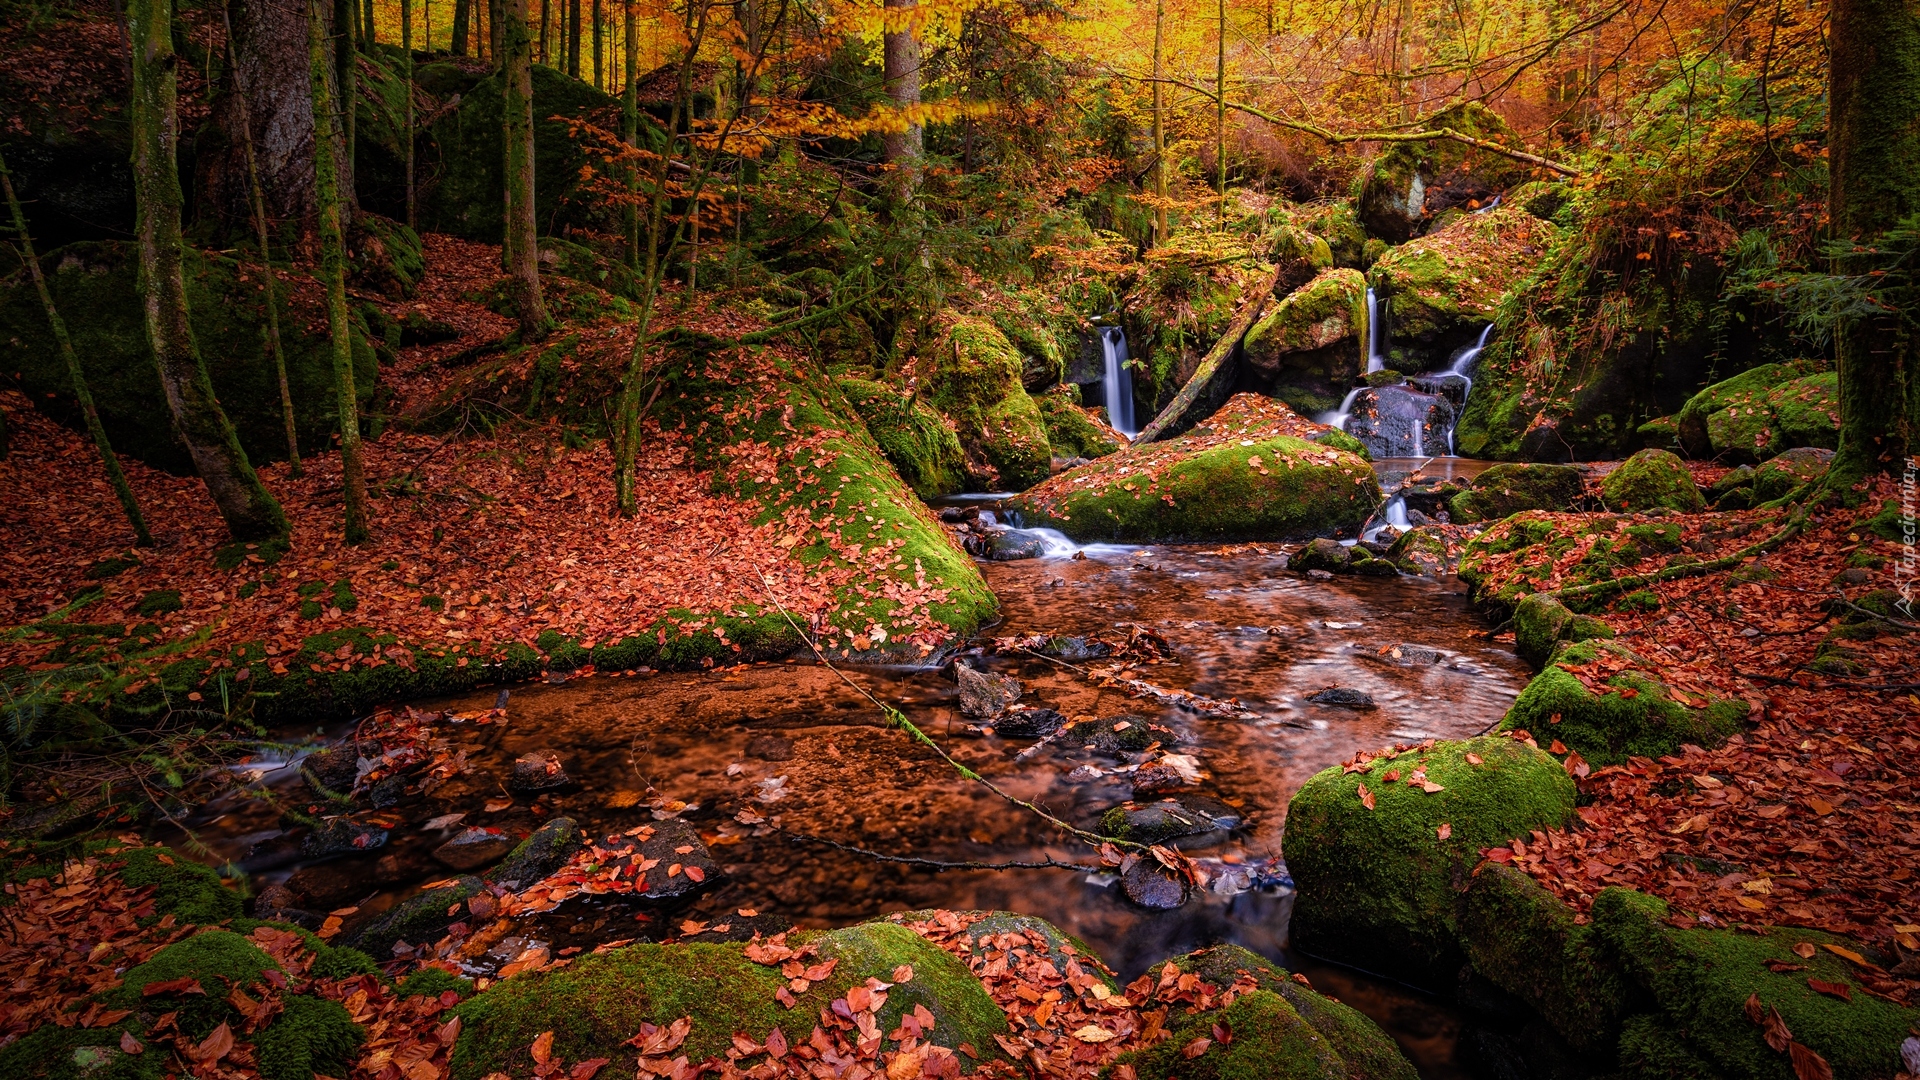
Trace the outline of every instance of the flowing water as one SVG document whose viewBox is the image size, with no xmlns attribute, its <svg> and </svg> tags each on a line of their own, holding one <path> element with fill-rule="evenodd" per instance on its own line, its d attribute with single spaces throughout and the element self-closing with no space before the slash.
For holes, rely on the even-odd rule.
<svg viewBox="0 0 1920 1080">
<path fill-rule="evenodd" d="M 1368 286 L 1365 296 L 1366 300 L 1368 335 L 1367 346 L 1367 373 L 1385 370 L 1386 305 L 1379 301 L 1373 288 Z"/>
<path fill-rule="evenodd" d="M 1130 438 L 1137 434 L 1131 373 L 1127 366 L 1129 355 L 1124 331 L 1122 327 L 1110 326 L 1101 329 L 1104 360 L 1103 382 L 1104 400 L 1110 425 Z"/>
<path fill-rule="evenodd" d="M 1307 581 L 1284 572 L 1277 549 L 1095 545 L 1066 556 L 982 564 L 1005 612 L 992 634 L 1124 635 L 1130 623 L 1151 628 L 1173 646 L 1174 662 L 1137 667 L 1136 678 L 1217 698 L 1236 698 L 1259 719 L 1230 721 L 1130 698 L 1058 663 L 1027 655 L 975 655 L 970 662 L 1018 676 L 1027 701 L 1074 715 L 1140 717 L 1171 729 L 1208 775 L 1201 792 L 1243 815 L 1245 823 L 1191 851 L 1215 872 L 1214 889 L 1174 911 L 1150 912 L 1127 902 L 1109 875 L 1070 870 L 946 870 L 887 863 L 786 834 L 803 834 L 890 855 L 959 862 L 1090 858 L 1085 847 L 1059 841 L 1028 814 L 963 781 L 879 720 L 876 709 L 829 668 L 810 662 L 767 663 L 701 673 L 594 676 L 512 689 L 507 724 L 455 735 L 475 769 L 435 792 L 368 815 L 392 829 L 385 848 L 326 861 L 301 858 L 302 829 L 263 801 L 237 792 L 198 809 L 187 821 L 216 860 L 244 867 L 257 887 L 284 882 L 313 911 L 357 905 L 363 919 L 450 872 L 429 853 L 461 826 L 488 825 L 519 835 L 562 813 L 601 835 L 674 814 L 699 828 L 726 873 L 686 909 L 648 913 L 608 901 L 571 901 L 527 930 L 556 949 L 619 938 L 668 936 L 684 918 L 721 922 L 740 909 L 824 927 L 917 907 L 1008 908 L 1043 916 L 1082 937 L 1129 979 L 1157 960 L 1212 942 L 1235 941 L 1305 971 L 1320 988 L 1370 1013 L 1394 1034 L 1428 1077 L 1464 1076 L 1452 1059 L 1460 1022 L 1453 1012 L 1402 987 L 1287 953 L 1291 884 L 1279 859 L 1286 801 L 1306 778 L 1366 747 L 1479 733 L 1501 717 L 1528 675 L 1509 651 L 1493 644 L 1457 586 L 1410 578 Z M 1121 762 L 1054 745 L 1016 761 L 1031 742 L 976 733 L 958 711 L 956 687 L 939 668 L 852 668 L 846 677 L 908 715 L 961 762 L 1073 823 L 1088 824 L 1132 793 Z M 513 758 L 537 749 L 557 752 L 577 786 L 496 811 Z M 1379 707 L 1362 713 L 1309 703 L 1307 696 L 1332 685 L 1366 690 Z M 247 766 L 297 806 L 308 798 L 284 758 Z M 1440 663 L 1400 667 L 1385 650 L 1407 642 L 1440 650 Z M 491 689 L 423 707 L 487 708 L 496 700 Z M 742 825 L 743 808 L 772 820 Z"/>
</svg>

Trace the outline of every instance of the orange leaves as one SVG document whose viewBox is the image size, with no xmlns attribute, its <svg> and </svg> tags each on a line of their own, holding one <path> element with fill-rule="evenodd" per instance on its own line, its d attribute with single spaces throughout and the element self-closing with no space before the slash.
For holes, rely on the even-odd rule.
<svg viewBox="0 0 1920 1080">
<path fill-rule="evenodd" d="M 1358 795 L 1361 802 L 1368 810 L 1373 810 L 1376 806 L 1376 802 L 1375 797 L 1371 790 L 1363 783 L 1357 786 Z"/>
</svg>

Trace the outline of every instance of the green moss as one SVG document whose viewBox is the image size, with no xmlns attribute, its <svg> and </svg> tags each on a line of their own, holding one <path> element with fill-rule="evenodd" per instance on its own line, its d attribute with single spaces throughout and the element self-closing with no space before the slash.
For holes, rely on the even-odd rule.
<svg viewBox="0 0 1920 1080">
<path fill-rule="evenodd" d="M 1626 1018 L 1615 1053 L 1626 1078 L 1640 1080 L 1728 1080 L 1698 1054 L 1681 1034 L 1674 1029 L 1665 1017 L 1653 1014 L 1641 1014 Z"/>
<path fill-rule="evenodd" d="M 122 1034 L 132 1034 L 144 1047 L 146 1034 L 132 1017 L 102 1028 L 63 1027 L 47 1023 L 0 1048 L 0 1076 L 36 1080 L 158 1080 L 173 1073 L 171 1055 L 150 1049 L 138 1055 L 125 1053 L 118 1048 Z"/>
<path fill-rule="evenodd" d="M 147 592 L 141 598 L 136 606 L 137 613 L 146 616 L 153 616 L 182 610 L 184 605 L 181 593 L 178 589 L 161 589 Z"/>
<path fill-rule="evenodd" d="M 1410 239 L 1426 225 L 1425 189 L 1441 176 L 1467 174 L 1495 192 L 1526 180 L 1525 165 L 1451 140 L 1393 143 L 1375 157 L 1360 179 L 1357 197 L 1357 217 L 1371 235 L 1395 244 Z M 1441 110 L 1418 121 L 1428 129 L 1444 127 L 1475 137 L 1518 146 L 1521 140 L 1497 113 L 1478 102 L 1467 102 Z"/>
<path fill-rule="evenodd" d="M 257 1066 L 264 1080 L 312 1080 L 317 1075 L 344 1076 L 353 1063 L 354 1054 L 366 1037 L 340 1003 L 304 995 L 285 996 L 282 1015 L 253 1039 Z"/>
<path fill-rule="evenodd" d="M 1290 215 L 1294 223 L 1325 242 L 1334 266 L 1363 270 L 1369 263 L 1364 254 L 1368 239 L 1351 202 L 1342 200 L 1316 203 L 1290 208 Z"/>
<path fill-rule="evenodd" d="M 395 943 L 405 942 L 416 946 L 438 940 L 453 922 L 461 917 L 462 906 L 486 887 L 479 877 L 463 876 L 453 884 L 419 893 L 403 901 L 390 912 L 358 932 L 351 944 L 369 956 L 390 957 Z"/>
<path fill-rule="evenodd" d="M 1522 871 L 1497 863 L 1478 868 L 1467 892 L 1461 922 L 1461 938 L 1474 969 L 1496 985 L 1524 1001 L 1579 1053 L 1604 1055 L 1612 1049 L 1621 1019 L 1632 1003 L 1632 983 L 1589 925 L 1578 924 L 1573 910 Z"/>
<path fill-rule="evenodd" d="M 1724 454 L 1735 461 L 1757 461 L 1793 445 L 1834 445 L 1830 436 L 1827 441 L 1774 443 L 1779 434 L 1775 406 L 1770 399 L 1775 391 L 1812 374 L 1810 361 L 1763 364 L 1704 388 L 1687 401 L 1675 418 L 1678 439 L 1689 455 L 1700 458 Z M 1821 390 L 1833 381 L 1829 374 L 1824 382 L 1815 374 L 1815 381 L 1784 395 L 1781 400 L 1796 415 L 1796 429 L 1818 428 L 1812 411 L 1832 402 L 1821 401 Z"/>
<path fill-rule="evenodd" d="M 1516 653 L 1534 667 L 1544 667 L 1561 642 L 1580 642 L 1595 638 L 1613 638 L 1615 634 L 1611 627 L 1598 619 L 1574 614 L 1549 593 L 1537 593 L 1524 598 L 1515 609 L 1513 619 L 1516 641 Z"/>
<path fill-rule="evenodd" d="M 1347 338 L 1363 338 L 1366 332 L 1365 300 L 1366 280 L 1358 271 L 1346 269 L 1325 270 L 1286 297 L 1250 329 L 1242 346 L 1250 358 L 1274 357 L 1324 348 Z"/>
<path fill-rule="evenodd" d="M 1269 1080 L 1279 1077 L 1302 1080 L 1346 1080 L 1347 1066 L 1322 1035 L 1305 1022 L 1287 1001 L 1271 991 L 1257 990 L 1239 997 L 1229 1006 L 1192 1016 L 1174 1025 L 1167 1040 L 1151 1048 L 1122 1055 L 1116 1062 L 1132 1064 L 1141 1080 Z M 1199 1038 L 1214 1039 L 1216 1024 L 1232 1031 L 1231 1043 L 1215 1042 L 1194 1058 L 1187 1058 L 1182 1051 Z"/>
<path fill-rule="evenodd" d="M 665 1025 L 685 1016 L 693 1018 L 692 1030 L 678 1052 L 696 1062 L 725 1052 L 735 1031 L 760 1041 L 777 1025 L 792 1045 L 805 1043 L 822 1009 L 870 976 L 893 984 L 897 967 L 911 965 L 914 978 L 894 984 L 877 1019 L 883 1032 L 897 1028 L 900 1015 L 924 1004 L 937 1018 L 930 1039 L 950 1048 L 968 1042 L 984 1056 L 999 1056 L 992 1035 L 1007 1032 L 1005 1017 L 973 976 L 955 959 L 902 926 L 874 922 L 822 934 L 792 933 L 788 942 L 817 941 L 820 958 L 839 961 L 829 977 L 798 996 L 795 1008 L 783 1008 L 773 996 L 786 982 L 777 969 L 748 961 L 740 944 L 637 945 L 577 959 L 569 968 L 510 980 L 462 1004 L 454 1012 L 465 1024 L 452 1056 L 455 1080 L 472 1080 L 497 1069 L 525 1077 L 532 1066 L 526 1049 L 541 1032 L 554 1032 L 554 1054 L 570 1062 L 599 1056 L 630 1064 L 608 1068 L 612 1076 L 631 1076 L 632 1052 L 624 1046 L 644 1022 Z"/>
<path fill-rule="evenodd" d="M 248 990 L 256 998 L 262 994 L 256 987 L 265 986 L 265 973 L 280 969 L 270 956 L 238 933 L 225 930 L 207 930 L 165 947 L 143 963 L 127 971 L 119 988 L 110 992 L 107 999 L 123 1007 L 139 1006 L 157 1012 L 176 1011 L 180 1030 L 198 1041 L 224 1021 L 238 1025 L 243 1018 L 226 999 L 232 989 Z M 147 986 L 182 979 L 194 979 L 203 993 L 172 991 L 156 994 L 144 993 Z"/>
<path fill-rule="evenodd" d="M 1826 372 L 1803 377 L 1778 386 L 1768 394 L 1767 403 L 1772 413 L 1774 433 L 1770 446 L 1785 449 L 1800 447 L 1837 449 L 1840 409 L 1840 395 L 1837 372 Z"/>
<path fill-rule="evenodd" d="M 1119 451 L 1120 445 L 1111 432 L 1093 421 L 1079 405 L 1080 389 L 1075 385 L 1063 384 L 1035 397 L 1040 410 L 1052 450 L 1056 455 L 1089 459 L 1099 458 Z"/>
<path fill-rule="evenodd" d="M 1336 765 L 1312 777 L 1289 802 L 1283 846 L 1287 864 L 1298 886 L 1291 931 L 1296 945 L 1308 952 L 1429 986 L 1450 985 L 1462 956 L 1456 936 L 1458 898 L 1483 847 L 1500 845 L 1531 830 L 1562 826 L 1573 813 L 1574 783 L 1550 755 L 1515 740 L 1491 736 L 1441 743 L 1373 760 L 1363 772 L 1345 773 Z M 1406 781 L 1420 769 L 1441 791 L 1430 793 Z M 1376 804 L 1369 810 L 1356 791 L 1365 786 Z"/>
<path fill-rule="evenodd" d="M 1447 542 L 1438 532 L 1428 527 L 1419 527 L 1408 530 L 1396 539 L 1385 557 L 1403 573 L 1438 578 L 1447 568 L 1449 557 Z"/>
<path fill-rule="evenodd" d="M 1795 1075 L 1787 1055 L 1768 1048 L 1760 1027 L 1746 1016 L 1746 1000 L 1756 996 L 1764 1008 L 1778 1010 L 1794 1038 L 1826 1059 L 1836 1080 L 1863 1080 L 1899 1071 L 1898 1048 L 1912 1026 L 1920 1023 L 1920 1009 L 1905 1008 L 1863 992 L 1852 965 L 1823 946 L 1835 945 L 1863 955 L 1871 952 L 1858 943 L 1818 931 L 1768 926 L 1749 933 L 1705 928 L 1678 929 L 1669 925 L 1670 909 L 1661 899 L 1611 887 L 1601 892 L 1593 904 L 1593 926 L 1657 1004 L 1666 1024 L 1693 1053 L 1726 1076 L 1767 1080 L 1790 1080 Z M 1811 989 L 1810 978 L 1852 987 L 1852 1001 L 1844 1001 Z M 1794 944 L 1816 946 L 1810 959 L 1793 953 Z M 1786 968 L 1777 972 L 1767 967 L 1769 961 Z"/>
<path fill-rule="evenodd" d="M 1753 469 L 1752 476 L 1752 498 L 1755 505 L 1783 498 L 1807 484 L 1816 481 L 1825 475 L 1833 456 L 1832 451 L 1808 447 L 1786 450 Z"/>
<path fill-rule="evenodd" d="M 454 975 L 442 969 L 429 967 L 419 969 L 400 982 L 395 991 L 402 997 L 422 996 L 437 997 L 450 991 L 464 999 L 473 994 L 473 981 Z"/>
<path fill-rule="evenodd" d="M 916 395 L 911 396 L 889 384 L 845 376 L 835 381 L 889 461 L 918 496 L 925 500 L 966 490 L 966 458 L 952 423 Z"/>
<path fill-rule="evenodd" d="M 1679 437 L 1677 416 L 1667 416 L 1654 419 L 1642 424 L 1635 430 L 1644 447 L 1668 450 L 1678 452 L 1684 449 Z"/>
<path fill-rule="evenodd" d="M 100 560 L 87 568 L 83 575 L 90 580 L 100 580 L 113 577 L 142 565 L 138 557 L 128 556 L 113 556 Z"/>
<path fill-rule="evenodd" d="M 107 857 L 117 862 L 122 880 L 132 888 L 155 887 L 154 903 L 157 914 L 173 914 L 184 924 L 212 924 L 240 916 L 243 910 L 242 896 L 225 886 L 216 871 L 159 847 L 140 847 Z"/>
<path fill-rule="evenodd" d="M 1310 441 L 1352 454 L 1366 461 L 1372 461 L 1370 450 L 1360 440 L 1340 429 L 1334 428 L 1313 437 Z"/>
<path fill-rule="evenodd" d="M 932 347 L 933 355 L 923 361 L 933 367 L 930 401 L 953 422 L 958 438 L 984 481 L 994 483 L 1002 490 L 1023 490 L 1048 477 L 1052 454 L 1041 413 L 1021 383 L 1021 357 L 997 326 L 983 317 L 949 314 L 944 332 Z"/>
<path fill-rule="evenodd" d="M 1395 247 L 1382 256 L 1368 272 L 1378 294 L 1388 297 L 1390 332 L 1395 342 L 1409 341 L 1431 346 L 1448 336 L 1467 332 L 1494 321 L 1500 300 L 1538 265 L 1541 252 L 1553 242 L 1559 230 L 1518 207 L 1502 207 L 1486 213 L 1466 216 L 1446 228 Z"/>
<path fill-rule="evenodd" d="M 1705 509 L 1705 501 L 1684 464 L 1676 455 L 1664 450 L 1649 449 L 1638 452 L 1610 472 L 1602 482 L 1603 499 L 1609 508 L 1618 512 L 1644 511 L 1659 507 L 1683 513 L 1696 513 Z"/>
<path fill-rule="evenodd" d="M 1461 523 L 1496 521 L 1525 510 L 1565 511 L 1573 509 L 1584 491 L 1584 477 L 1579 469 L 1565 465 L 1504 463 L 1489 468 L 1473 480 L 1470 489 L 1454 496 L 1447 504 L 1452 520 Z"/>
<path fill-rule="evenodd" d="M 1625 657 L 1638 667 L 1642 661 L 1622 645 L 1603 641 L 1587 641 L 1568 646 L 1523 690 L 1501 722 L 1501 731 L 1526 730 L 1540 739 L 1556 738 L 1595 766 L 1623 763 L 1629 755 L 1655 757 L 1673 754 L 1686 742 L 1712 748 L 1740 730 L 1749 708 L 1743 700 L 1707 699 L 1690 708 L 1675 700 L 1664 685 L 1641 670 L 1622 671 L 1607 678 L 1608 693 L 1595 694 L 1566 669 L 1591 663 L 1605 650 Z"/>
</svg>

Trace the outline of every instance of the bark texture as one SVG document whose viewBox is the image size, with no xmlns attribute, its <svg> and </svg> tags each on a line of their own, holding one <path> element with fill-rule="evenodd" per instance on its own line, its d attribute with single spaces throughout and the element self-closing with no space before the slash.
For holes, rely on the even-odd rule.
<svg viewBox="0 0 1920 1080">
<path fill-rule="evenodd" d="M 198 144 L 196 194 L 202 219 L 212 218 L 234 233 L 248 228 L 252 214 L 245 148 L 250 137 L 268 214 L 275 220 L 310 223 L 313 207 L 313 159 L 311 101 L 306 75 L 307 19 L 301 7 L 276 0 L 234 0 L 230 8 L 232 65 L 213 109 L 214 138 L 202 138 Z"/>
<path fill-rule="evenodd" d="M 532 108 L 531 43 L 527 28 L 527 0 L 503 0 L 502 37 L 506 215 L 503 255 L 510 281 L 522 337 L 529 340 L 544 337 L 550 325 L 541 294 L 535 214 L 535 164 Z"/>
<path fill-rule="evenodd" d="M 177 169 L 178 135 L 176 57 L 172 46 L 172 0 L 134 0 L 127 6 L 133 82 L 129 113 L 132 141 L 141 283 L 148 333 L 175 429 L 235 540 L 259 540 L 289 531 L 282 509 L 256 476 L 215 394 L 191 332 L 183 272 L 181 225 L 182 194 Z"/>
<path fill-rule="evenodd" d="M 921 101 L 921 46 L 915 34 L 917 0 L 884 0 L 887 30 L 883 34 L 884 81 L 888 95 L 897 109 L 906 110 L 917 108 Z M 903 200 L 910 198 L 917 185 L 923 146 L 923 127 L 918 123 L 911 123 L 902 130 L 887 132 L 882 141 L 886 161 L 896 169 L 893 186 L 897 197 Z"/>
<path fill-rule="evenodd" d="M 1842 242 L 1869 243 L 1903 219 L 1920 212 L 1920 0 L 1835 0 L 1831 7 L 1830 84 L 1830 211 L 1835 237 Z M 1842 406 L 1841 446 L 1836 468 L 1845 477 L 1877 469 L 1897 469 L 1920 445 L 1920 330 L 1912 319 L 1891 312 L 1842 324 L 1835 337 Z M 1836 272 L 1854 275 L 1878 268 L 1870 254 L 1837 259 Z"/>
</svg>

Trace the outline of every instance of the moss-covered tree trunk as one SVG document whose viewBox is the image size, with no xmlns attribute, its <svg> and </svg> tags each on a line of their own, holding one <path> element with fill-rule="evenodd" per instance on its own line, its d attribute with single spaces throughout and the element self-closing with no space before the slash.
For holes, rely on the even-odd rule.
<svg viewBox="0 0 1920 1080">
<path fill-rule="evenodd" d="M 414 70 L 411 5 L 414 0 L 400 0 L 403 65 L 403 77 L 406 87 L 403 136 L 405 183 L 405 219 L 409 228 L 417 228 L 415 161 L 416 121 L 414 95 Z"/>
<path fill-rule="evenodd" d="M 921 104 L 921 48 L 916 33 L 916 11 L 918 0 L 884 0 L 886 30 L 883 35 L 883 55 L 885 88 L 896 109 L 910 115 Z M 917 186 L 923 143 L 923 128 L 917 119 L 888 131 L 883 138 L 883 150 L 886 162 L 895 170 L 892 185 L 896 198 L 903 202 L 911 198 Z"/>
<path fill-rule="evenodd" d="M 334 102 L 338 113 L 337 136 L 340 142 L 338 181 L 349 208 L 358 207 L 354 177 L 354 164 L 357 147 L 357 110 L 353 107 L 358 95 L 357 80 L 358 51 L 353 28 L 355 20 L 356 0 L 334 0 L 332 33 Z"/>
<path fill-rule="evenodd" d="M 506 211 L 503 257 L 510 280 L 515 310 L 523 339 L 536 340 L 546 335 L 550 323 L 541 294 L 535 211 L 535 166 L 532 106 L 532 50 L 527 24 L 527 0 L 504 0 L 501 22 Z"/>
<path fill-rule="evenodd" d="M 310 223 L 313 206 L 311 99 L 306 77 L 307 21 L 303 8 L 276 0 L 235 0 L 230 6 L 228 81 L 220 97 L 215 100 L 211 120 L 217 138 L 202 138 L 197 147 L 195 197 L 203 221 L 210 216 L 236 232 L 247 230 L 254 217 L 248 159 L 249 152 L 271 217 L 284 221 Z"/>
<path fill-rule="evenodd" d="M 133 529 L 138 546 L 151 546 L 153 541 L 134 494 L 114 451 L 99 416 L 78 358 L 40 266 L 21 205 L 17 197 L 4 159 L 0 159 L 0 181 L 17 237 L 21 260 L 25 263 L 44 307 L 67 369 L 76 399 L 80 406 L 88 432 L 100 455 L 109 481 Z M 0 457 L 4 457 L 4 420 L 0 418 Z"/>
<path fill-rule="evenodd" d="M 636 39 L 636 17 L 634 0 L 623 0 L 625 42 L 625 85 L 623 95 L 623 136 L 628 147 L 637 147 L 639 130 L 637 96 L 638 70 L 638 54 L 633 46 Z M 623 211 L 627 248 L 627 261 L 630 268 L 637 271 L 641 269 L 642 257 L 640 247 L 640 218 L 638 202 L 638 165 L 630 160 L 625 165 L 626 183 L 629 199 Z"/>
<path fill-rule="evenodd" d="M 287 533 L 288 525 L 282 509 L 255 474 L 231 424 L 218 401 L 192 335 L 184 279 L 181 228 L 182 193 L 177 170 L 178 135 L 176 57 L 172 46 L 172 0 L 134 0 L 127 6 L 133 82 L 129 114 L 132 142 L 141 284 L 148 334 L 175 429 L 235 540 L 257 540 Z"/>
<path fill-rule="evenodd" d="M 339 166 L 335 154 L 325 152 L 315 155 L 316 202 L 322 251 L 322 276 L 327 296 L 327 309 L 335 378 L 345 510 L 345 537 L 349 543 L 361 543 L 368 535 L 364 474 L 362 464 L 350 325 L 345 286 L 345 251 L 344 222 L 347 211 L 340 187 Z M 310 0 L 310 75 L 315 123 L 315 145 L 323 148 L 335 146 L 328 65 L 324 45 L 326 38 L 319 0 Z"/>
<path fill-rule="evenodd" d="M 579 79 L 581 67 L 581 0 L 568 0 L 566 27 L 567 44 L 566 61 L 566 73 L 571 77 Z"/>
<path fill-rule="evenodd" d="M 450 46 L 452 54 L 458 56 L 466 56 L 468 51 L 467 43 L 469 28 L 471 0 L 456 0 L 451 32 L 452 37 Z"/>
<path fill-rule="evenodd" d="M 1880 268 L 1879 261 L 1867 248 L 1902 219 L 1920 212 L 1920 0 L 1835 0 L 1831 7 L 1830 68 L 1830 213 L 1835 238 L 1858 249 L 1837 259 L 1836 273 L 1859 274 Z M 1835 336 L 1842 407 L 1842 427 L 1836 477 L 1851 479 L 1876 470 L 1901 468 L 1909 455 L 1920 449 L 1920 326 L 1911 315 L 1889 312 L 1844 322 Z"/>
</svg>

